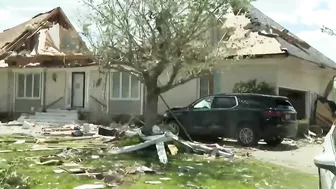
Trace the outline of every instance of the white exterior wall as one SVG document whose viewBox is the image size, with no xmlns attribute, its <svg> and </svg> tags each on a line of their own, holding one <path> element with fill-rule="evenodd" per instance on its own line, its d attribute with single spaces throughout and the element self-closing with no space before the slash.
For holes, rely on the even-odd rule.
<svg viewBox="0 0 336 189">
<path fill-rule="evenodd" d="M 261 82 L 264 81 L 276 87 L 276 72 L 278 59 L 271 58 L 267 59 L 248 59 L 236 61 L 228 61 L 224 63 L 229 66 L 222 71 L 220 78 L 220 93 L 232 93 L 233 88 L 234 84 L 241 81 L 245 82 L 252 79 L 257 79 L 257 82 Z"/>
<path fill-rule="evenodd" d="M 311 109 L 313 106 L 314 100 L 313 98 L 316 94 L 321 95 L 323 94 L 326 88 L 328 83 L 336 73 L 335 70 L 321 68 L 315 64 L 293 57 L 289 57 L 286 61 L 282 61 L 284 62 L 278 64 L 277 77 L 277 83 L 278 87 L 288 88 L 291 89 L 300 90 L 306 92 L 306 114 L 308 119 L 311 113 Z M 334 90 L 332 90 L 329 96 L 329 100 L 334 100 Z"/>
<path fill-rule="evenodd" d="M 95 100 L 93 98 L 89 97 L 89 109 L 91 113 L 91 115 L 94 119 L 99 120 L 101 116 L 103 117 L 107 112 L 108 107 L 109 105 L 108 100 L 109 93 L 108 95 L 109 89 L 108 91 L 109 82 L 108 84 L 109 79 L 107 77 L 106 79 L 106 74 L 99 73 L 99 71 L 97 70 L 91 70 L 90 73 L 90 79 L 88 87 L 89 87 L 89 92 L 88 94 L 96 99 L 106 106 L 105 107 L 103 106 Z M 100 85 L 98 85 L 98 80 L 101 79 Z"/>
<path fill-rule="evenodd" d="M 66 104 L 65 93 L 66 95 L 66 71 L 62 70 L 52 69 L 47 69 L 46 72 L 46 76 L 45 80 L 46 84 L 45 99 L 46 106 L 48 106 L 53 103 L 54 104 L 49 107 L 49 109 L 64 109 Z M 57 81 L 54 81 L 53 77 L 55 77 Z"/>
<path fill-rule="evenodd" d="M 12 90 L 8 82 L 10 78 L 9 79 L 8 69 L 0 69 L 0 81 L 2 82 L 1 86 L 0 95 L 0 112 L 7 112 L 12 105 L 12 100 L 9 98 L 11 98 Z"/>
<path fill-rule="evenodd" d="M 240 81 L 247 81 L 251 79 L 256 79 L 259 81 L 265 81 L 273 85 L 277 88 L 281 87 L 305 91 L 312 93 L 322 94 L 331 78 L 336 75 L 336 71 L 328 69 L 320 69 L 317 65 L 292 57 L 285 58 L 272 58 L 258 59 L 240 60 L 236 62 L 227 62 L 226 67 L 219 78 L 220 86 L 220 90 L 214 90 L 223 93 L 228 93 L 232 92 L 233 85 Z M 96 66 L 72 68 L 46 68 L 46 76 L 45 81 L 47 86 L 44 98 L 45 98 L 46 106 L 62 97 L 64 98 L 49 108 L 59 108 L 64 109 L 70 106 L 71 96 L 72 72 L 85 72 L 86 81 L 85 102 L 85 109 L 94 113 L 93 118 L 105 114 L 109 105 L 109 90 L 105 87 L 109 86 L 108 79 L 106 79 L 105 74 L 100 74 Z M 183 85 L 177 87 L 162 95 L 170 107 L 179 106 L 185 106 L 199 98 L 199 80 L 195 79 Z M 0 78 L 3 83 L 2 89 L 0 92 L 0 111 L 10 111 L 14 107 L 15 103 L 11 96 L 15 95 L 13 87 L 13 83 L 16 79 L 11 78 L 10 69 L 0 69 Z M 36 71 L 43 72 L 44 68 L 29 68 L 25 69 L 13 69 L 13 73 L 22 72 L 29 72 Z M 167 109 L 163 102 L 159 100 L 158 108 L 160 114 Z M 105 108 L 95 100 L 90 97 L 91 96 L 105 104 Z M 309 116 L 310 104 L 307 99 L 307 112 Z M 53 74 L 57 75 L 56 83 L 53 79 Z M 100 86 L 96 85 L 99 79 L 101 79 Z M 330 98 L 336 95 L 331 93 Z"/>
<path fill-rule="evenodd" d="M 169 106 L 170 108 L 178 106 L 186 106 L 188 105 L 198 98 L 199 98 L 199 88 L 198 90 L 199 83 L 199 79 L 195 79 L 190 81 L 189 82 L 179 86 L 163 94 L 162 95 L 162 96 Z M 162 114 L 167 108 L 165 104 L 163 103 L 161 99 L 159 99 L 158 108 L 159 115 L 160 114 Z"/>
<path fill-rule="evenodd" d="M 277 76 L 277 83 L 278 87 L 282 87 L 292 89 L 304 91 L 309 91 L 317 93 L 321 93 L 325 89 L 326 85 L 322 86 L 324 81 L 322 81 L 322 76 L 326 74 L 328 70 L 321 69 L 315 64 L 310 63 L 293 57 L 287 57 L 286 61 L 282 61 L 278 63 Z"/>
</svg>

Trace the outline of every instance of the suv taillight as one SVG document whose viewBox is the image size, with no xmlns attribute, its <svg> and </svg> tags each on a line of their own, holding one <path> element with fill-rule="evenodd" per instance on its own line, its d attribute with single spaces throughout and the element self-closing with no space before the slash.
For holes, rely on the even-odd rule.
<svg viewBox="0 0 336 189">
<path fill-rule="evenodd" d="M 281 112 L 280 111 L 272 110 L 265 110 L 264 113 L 265 116 L 273 117 L 277 117 L 281 115 Z"/>
</svg>

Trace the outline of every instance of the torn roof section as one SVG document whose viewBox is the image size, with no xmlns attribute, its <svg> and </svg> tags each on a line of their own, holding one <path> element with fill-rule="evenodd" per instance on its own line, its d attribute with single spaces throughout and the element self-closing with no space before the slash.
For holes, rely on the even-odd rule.
<svg viewBox="0 0 336 189">
<path fill-rule="evenodd" d="M 34 62 L 38 62 L 42 63 L 47 62 L 55 64 L 58 63 L 68 64 L 69 62 L 79 64 L 87 64 L 92 62 L 89 50 L 83 41 L 60 7 L 58 7 L 50 11 L 36 15 L 32 19 L 25 22 L 12 28 L 7 29 L 0 33 L 0 59 L 4 59 L 8 63 L 15 65 L 19 64 L 24 65 Z"/>
<path fill-rule="evenodd" d="M 216 36 L 219 37 L 228 37 L 220 43 L 225 46 L 226 52 L 226 56 L 239 55 L 239 56 L 252 55 L 266 55 L 285 54 L 286 52 L 281 49 L 281 46 L 278 41 L 274 37 L 270 37 L 262 35 L 250 28 L 245 28 L 250 24 L 250 20 L 244 15 L 234 15 L 233 13 L 229 13 L 224 17 L 220 20 L 221 22 L 219 27 L 217 31 L 221 32 Z M 229 35 L 227 31 L 232 31 Z M 218 38 L 216 40 L 220 41 L 220 39 Z"/>
<path fill-rule="evenodd" d="M 335 69 L 336 67 L 336 63 L 308 44 L 276 22 L 256 8 L 251 5 L 249 9 L 249 15 L 252 23 L 260 26 L 258 32 L 262 35 L 261 31 L 262 32 L 270 34 L 271 33 L 278 35 L 273 37 L 278 41 L 282 49 L 286 49 L 287 52 L 291 55 L 311 62 L 321 66 L 329 67 Z"/>
<path fill-rule="evenodd" d="M 245 14 L 245 13 L 239 15 L 230 12 L 219 20 L 221 21 L 220 27 L 223 29 L 217 29 L 217 41 L 219 41 L 222 36 L 226 37 L 224 31 L 229 31 L 226 39 L 221 43 L 226 46 L 226 56 L 237 55 L 243 56 L 256 55 L 264 55 L 287 54 L 309 61 L 323 67 L 323 66 L 335 69 L 336 67 L 336 63 L 296 36 L 257 9 L 251 5 L 249 8 L 249 13 Z"/>
</svg>

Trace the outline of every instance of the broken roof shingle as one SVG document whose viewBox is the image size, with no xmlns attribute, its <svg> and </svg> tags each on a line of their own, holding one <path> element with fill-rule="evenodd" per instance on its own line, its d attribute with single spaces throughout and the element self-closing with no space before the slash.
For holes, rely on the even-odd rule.
<svg viewBox="0 0 336 189">
<path fill-rule="evenodd" d="M 23 33 L 24 33 L 29 25 L 33 25 L 38 24 L 42 22 L 48 18 L 53 11 L 57 9 L 57 8 L 44 13 L 41 13 L 35 16 L 31 19 L 23 23 L 11 28 L 9 28 L 0 33 L 0 49 L 3 49 L 7 44 L 11 43 Z"/>
<path fill-rule="evenodd" d="M 227 48 L 226 48 L 228 55 L 240 55 L 238 56 L 249 55 L 282 54 L 287 53 L 282 50 L 280 45 L 276 38 L 263 35 L 260 35 L 257 31 L 253 31 L 254 28 L 246 29 L 248 28 L 244 27 L 251 23 L 249 19 L 244 15 L 234 15 L 233 13 L 225 16 L 223 23 L 223 28 L 227 28 L 220 31 L 226 31 L 230 28 L 234 28 L 234 31 L 227 41 L 224 42 Z"/>
</svg>

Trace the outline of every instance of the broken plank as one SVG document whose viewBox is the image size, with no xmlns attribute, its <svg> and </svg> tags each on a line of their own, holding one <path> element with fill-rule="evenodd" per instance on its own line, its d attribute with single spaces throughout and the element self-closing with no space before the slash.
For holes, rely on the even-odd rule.
<svg viewBox="0 0 336 189">
<path fill-rule="evenodd" d="M 159 142 L 165 142 L 172 141 L 173 139 L 172 137 L 167 135 L 168 134 L 164 134 L 164 135 L 153 136 L 147 137 L 148 140 L 142 143 L 134 145 L 126 146 L 120 148 L 115 150 L 109 151 L 110 154 L 115 154 L 126 153 L 142 149 L 147 147 L 151 145 L 153 145 Z"/>
</svg>

